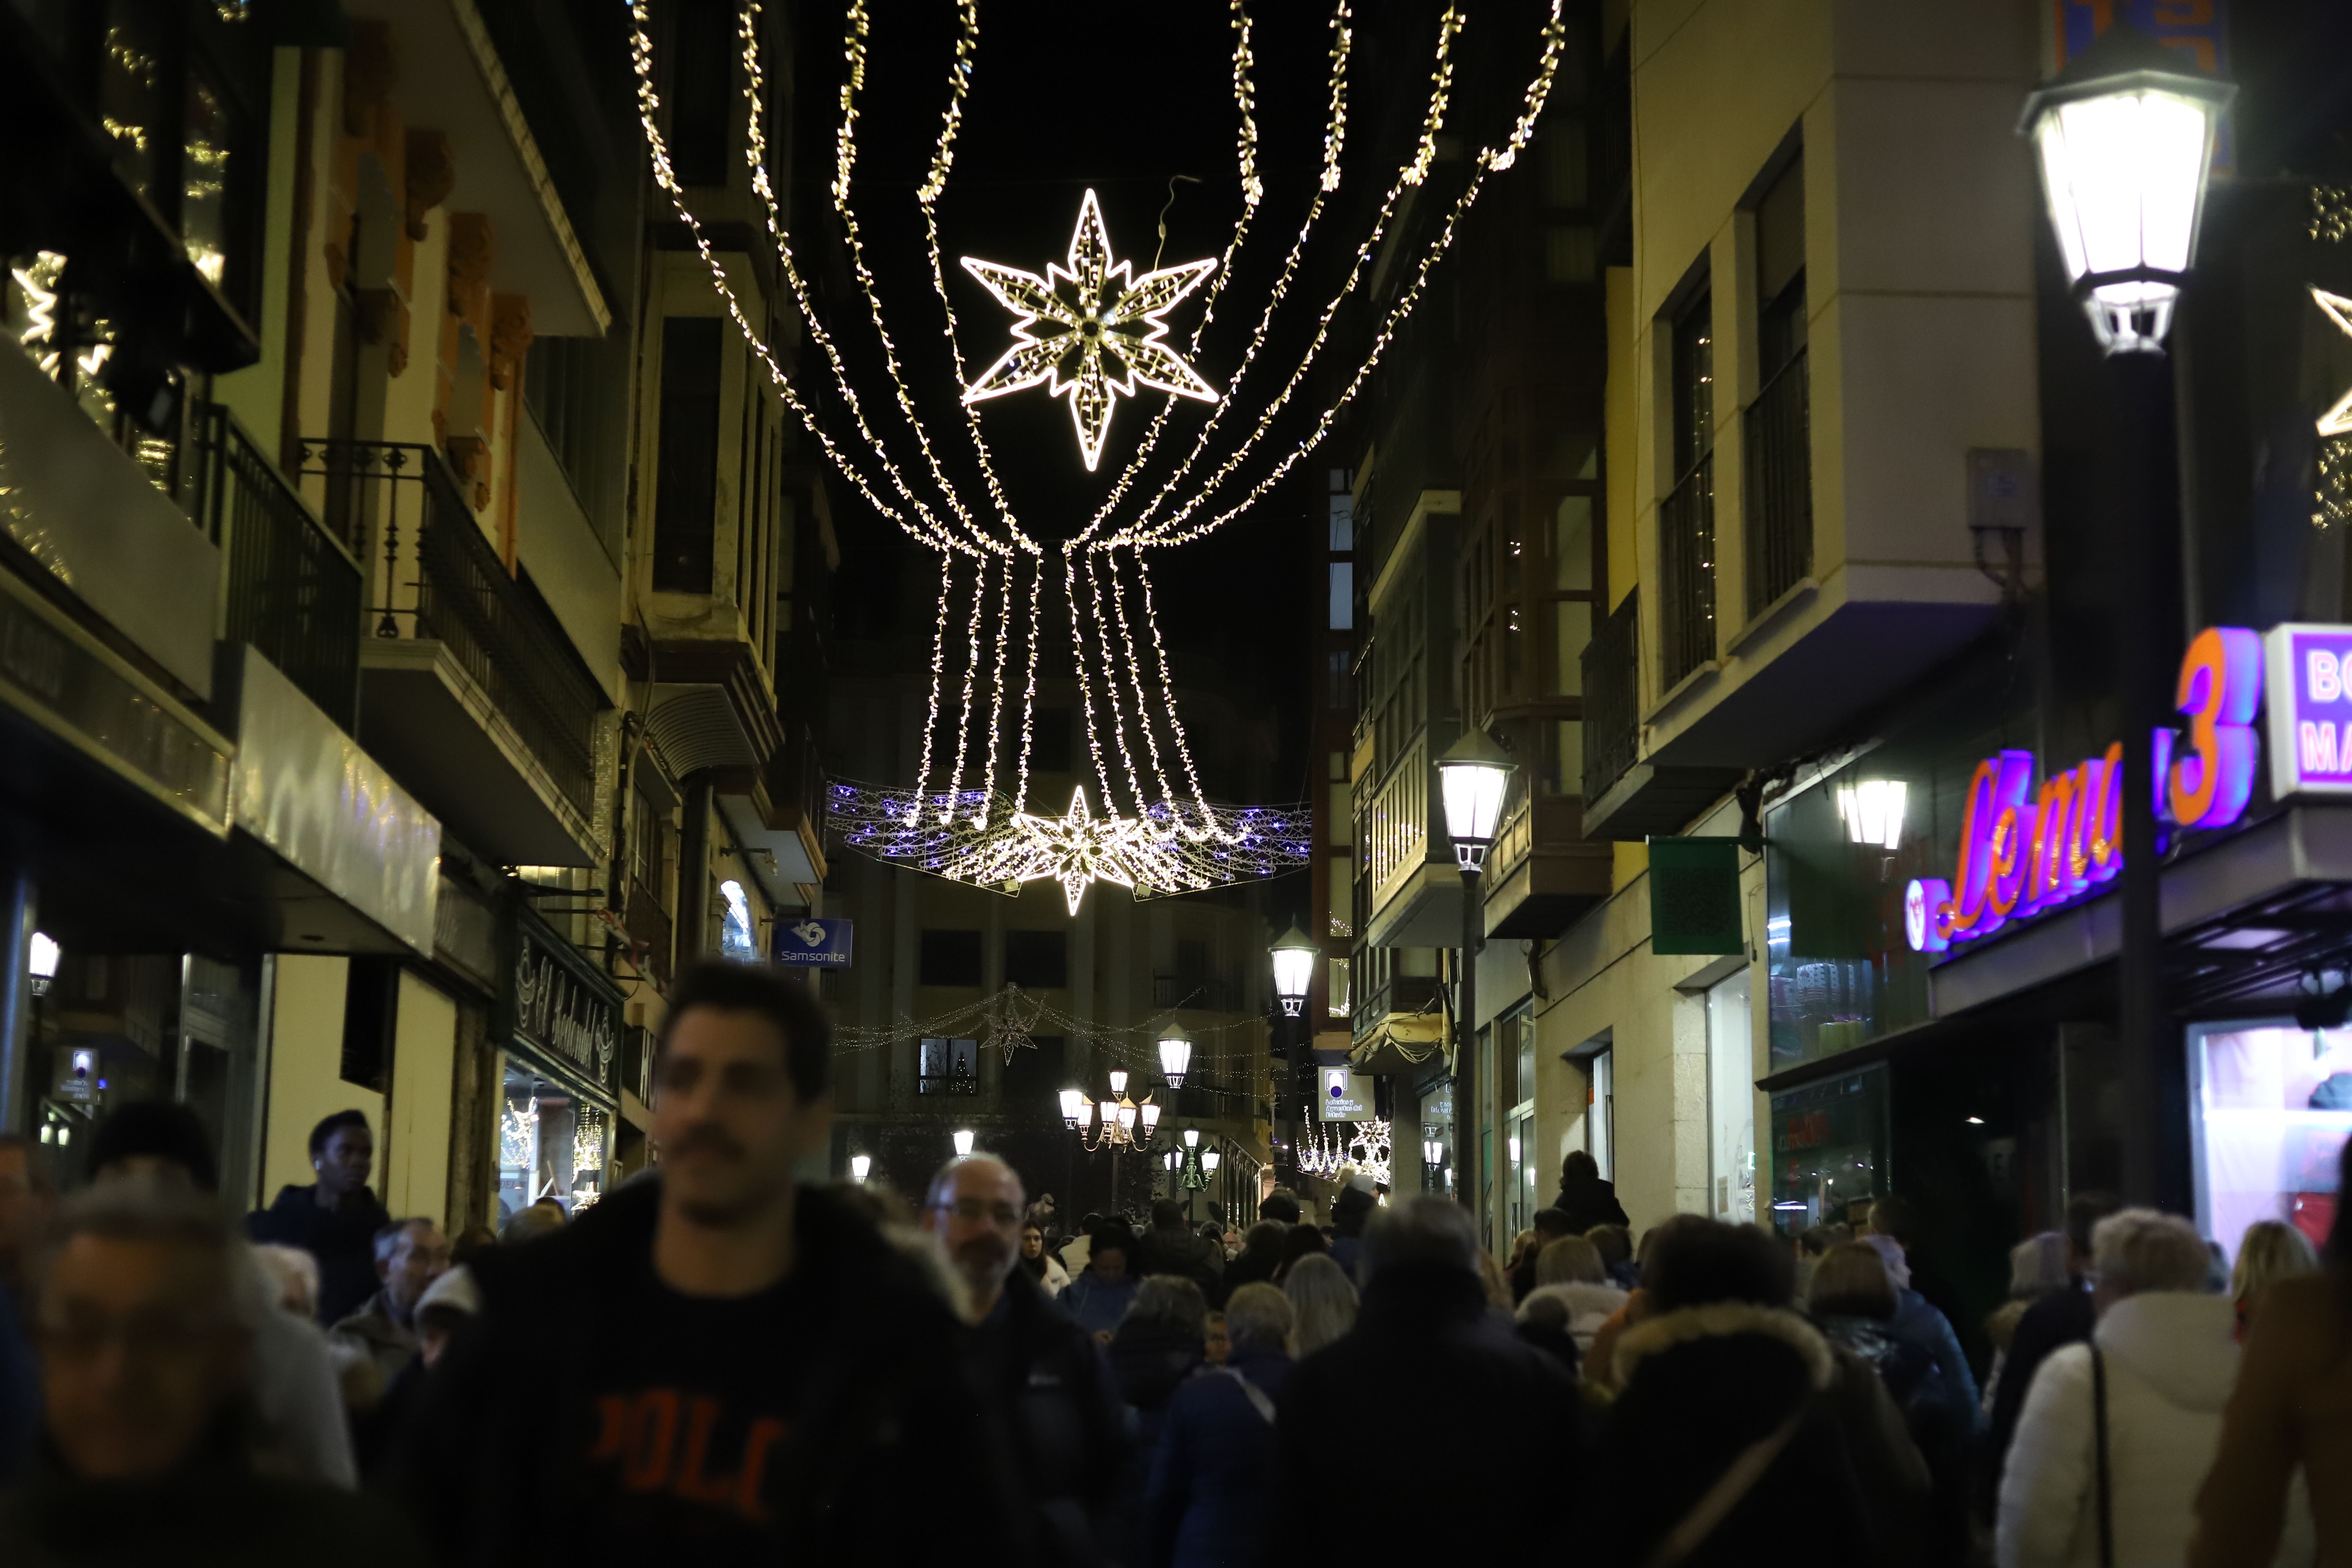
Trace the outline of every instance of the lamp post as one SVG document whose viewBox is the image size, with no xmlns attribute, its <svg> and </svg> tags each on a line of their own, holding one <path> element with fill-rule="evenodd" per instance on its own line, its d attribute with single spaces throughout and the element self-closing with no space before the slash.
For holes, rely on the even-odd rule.
<svg viewBox="0 0 2352 1568">
<path fill-rule="evenodd" d="M 1164 1080 L 1171 1090 L 1181 1089 L 1193 1047 L 1188 1033 L 1179 1025 L 1171 1021 L 1162 1030 L 1157 1045 Z"/>
<path fill-rule="evenodd" d="M 852 1177 L 856 1183 L 862 1184 L 866 1183 L 870 1173 L 872 1162 L 870 1155 L 860 1153 L 852 1155 L 849 1162 Z"/>
<path fill-rule="evenodd" d="M 1482 1184 L 1473 1174 L 1481 1169 L 1478 1158 L 1479 1109 L 1476 1094 L 1488 1088 L 1477 1080 L 1475 962 L 1483 942 L 1483 908 L 1479 882 L 1486 850 L 1491 845 L 1513 763 L 1482 729 L 1470 726 L 1437 761 L 1447 830 L 1455 849 L 1462 883 L 1463 932 L 1458 959 L 1454 1061 L 1455 1158 L 1460 1200 L 1476 1215 L 1483 1200 Z"/>
<path fill-rule="evenodd" d="M 2127 1199 L 2179 1206 L 2188 1198 L 2186 1062 L 2164 1022 L 2155 731 L 2172 718 L 2168 672 L 2181 618 L 2173 576 L 2179 552 L 2178 503 L 2168 469 L 2174 458 L 2173 383 L 2163 343 L 2191 262 L 2219 118 L 2235 88 L 2181 69 L 2179 55 L 2118 23 L 2027 101 L 2019 130 L 2033 142 L 2053 228 L 2072 289 L 2105 353 L 2108 528 L 2121 582 L 2116 641 L 2125 753 L 2117 1027 L 2123 1101 L 2123 1184 Z"/>
<path fill-rule="evenodd" d="M 1126 1096 L 1129 1075 L 1124 1068 L 1114 1068 L 1108 1074 L 1112 1098 L 1099 1102 L 1089 1100 L 1081 1088 L 1069 1086 L 1059 1092 L 1060 1108 L 1066 1128 L 1076 1134 L 1077 1144 L 1090 1153 L 1108 1147 L 1112 1152 L 1112 1212 L 1118 1212 L 1119 1154 L 1128 1147 L 1141 1148 L 1150 1141 L 1163 1110 L 1149 1095 L 1139 1106 Z M 1075 1194 L 1075 1151 L 1071 1156 L 1070 1187 Z"/>
<path fill-rule="evenodd" d="M 1294 920 L 1287 931 L 1269 948 L 1275 987 L 1286 1017 L 1301 1018 L 1312 979 L 1315 961 L 1320 952 L 1316 943 L 1303 933 Z M 1295 1087 L 1297 1064 L 1286 1054 L 1285 1058 Z"/>
</svg>

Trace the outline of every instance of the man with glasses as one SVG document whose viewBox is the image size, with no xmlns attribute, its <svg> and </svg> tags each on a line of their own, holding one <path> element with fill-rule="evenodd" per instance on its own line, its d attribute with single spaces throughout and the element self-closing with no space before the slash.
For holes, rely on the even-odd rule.
<svg viewBox="0 0 2352 1568">
<path fill-rule="evenodd" d="M 863 1212 L 831 1188 L 802 1185 L 797 1171 L 824 1164 L 832 1145 L 830 1024 L 802 985 L 769 970 L 716 963 L 687 969 L 673 984 L 658 1039 L 653 1128 L 658 1178 L 623 1184 L 560 1232 L 470 1258 L 481 1310 L 451 1341 L 423 1391 L 424 1408 L 400 1484 L 445 1568 L 572 1568 L 583 1553 L 621 1563 L 990 1564 L 1019 1557 L 1003 1436 L 961 1358 L 961 1329 L 920 1260 L 898 1253 Z M 955 1510 L 916 1505 L 925 1485 L 952 1469 Z"/>
<path fill-rule="evenodd" d="M 1124 1442 L 1122 1411 L 1100 1351 L 1090 1336 L 1063 1313 L 1027 1270 L 1017 1268 L 1024 1213 L 1023 1184 L 1009 1165 L 992 1154 L 976 1154 L 950 1162 L 933 1178 L 922 1217 L 966 1288 L 970 1317 L 976 1326 L 975 1362 L 983 1382 L 1009 1412 L 1021 1480 L 1040 1524 L 1040 1556 L 1053 1566 L 1105 1563 Z"/>
</svg>

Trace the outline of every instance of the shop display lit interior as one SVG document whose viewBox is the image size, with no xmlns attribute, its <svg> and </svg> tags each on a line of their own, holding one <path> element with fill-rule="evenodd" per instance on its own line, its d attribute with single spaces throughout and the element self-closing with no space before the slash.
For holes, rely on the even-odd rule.
<svg viewBox="0 0 2352 1568">
<path fill-rule="evenodd" d="M 2287 1024 L 2228 1024 L 2192 1027 L 2189 1037 L 2191 1084 L 2195 1103 L 2196 1176 L 2200 1226 L 2233 1259 L 2246 1226 L 2263 1219 L 2291 1222 L 2317 1247 L 2325 1244 L 2336 1210 L 2338 1160 L 2352 1126 L 2352 1029 L 2308 1030 Z"/>
<path fill-rule="evenodd" d="M 524 1066 L 510 1064 L 507 1069 L 500 1124 L 499 1171 L 499 1222 L 537 1202 L 551 1198 L 569 1215 L 575 1215 L 594 1204 L 605 1190 L 612 1136 L 610 1117 L 601 1109 L 580 1100 L 571 1090 Z"/>
</svg>

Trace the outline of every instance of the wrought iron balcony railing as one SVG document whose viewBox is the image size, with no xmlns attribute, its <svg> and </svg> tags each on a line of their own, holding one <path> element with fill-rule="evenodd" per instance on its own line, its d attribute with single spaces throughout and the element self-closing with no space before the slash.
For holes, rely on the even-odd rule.
<svg viewBox="0 0 2352 1568">
<path fill-rule="evenodd" d="M 1714 492 L 1711 453 L 1699 460 L 1660 506 L 1662 690 L 1668 690 L 1716 657 Z"/>
<path fill-rule="evenodd" d="M 1812 562 L 1812 521 L 1810 473 L 1808 366 L 1805 353 L 1801 350 L 1772 377 L 1746 413 L 1744 427 L 1748 611 L 1752 616 L 1767 608 L 1811 573 Z"/>
</svg>

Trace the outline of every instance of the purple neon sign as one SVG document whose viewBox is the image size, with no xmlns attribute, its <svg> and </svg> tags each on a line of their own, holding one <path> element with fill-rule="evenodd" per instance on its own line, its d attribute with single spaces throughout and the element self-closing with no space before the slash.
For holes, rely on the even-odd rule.
<svg viewBox="0 0 2352 1568">
<path fill-rule="evenodd" d="M 2352 795 L 2352 627 L 2287 625 L 2273 628 L 2266 636 L 2273 794 L 2282 799 L 2296 794 Z"/>
</svg>

